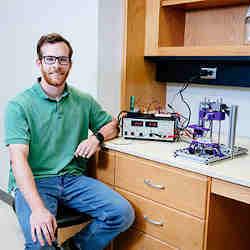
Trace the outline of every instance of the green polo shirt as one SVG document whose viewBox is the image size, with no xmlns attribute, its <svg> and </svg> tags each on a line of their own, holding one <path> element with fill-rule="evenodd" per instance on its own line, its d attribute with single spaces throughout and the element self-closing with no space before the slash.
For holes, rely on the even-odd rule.
<svg viewBox="0 0 250 250">
<path fill-rule="evenodd" d="M 28 89 L 7 103 L 5 115 L 5 144 L 29 144 L 29 151 L 28 162 L 35 178 L 39 178 L 62 175 L 68 173 L 80 176 L 86 168 L 86 161 L 82 158 L 74 158 L 74 153 L 80 142 L 88 137 L 88 129 L 94 132 L 98 131 L 101 127 L 112 120 L 112 117 L 104 111 L 101 107 L 91 96 L 76 89 L 66 84 L 65 90 L 61 97 L 58 101 L 47 96 L 40 85 L 38 81 L 32 88 Z M 9 192 L 14 189 L 16 186 L 11 167 L 10 169 L 9 178 Z"/>
</svg>

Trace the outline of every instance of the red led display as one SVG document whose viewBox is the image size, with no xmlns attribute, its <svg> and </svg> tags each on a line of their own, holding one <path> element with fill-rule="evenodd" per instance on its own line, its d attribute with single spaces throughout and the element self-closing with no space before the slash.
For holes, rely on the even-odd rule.
<svg viewBox="0 0 250 250">
<path fill-rule="evenodd" d="M 139 126 L 139 127 L 143 126 L 143 121 L 133 120 L 131 122 L 132 127 L 133 126 Z"/>
<path fill-rule="evenodd" d="M 158 123 L 156 122 L 152 122 L 154 121 L 150 122 L 149 121 L 147 122 L 146 123 L 146 127 L 158 127 Z"/>
</svg>

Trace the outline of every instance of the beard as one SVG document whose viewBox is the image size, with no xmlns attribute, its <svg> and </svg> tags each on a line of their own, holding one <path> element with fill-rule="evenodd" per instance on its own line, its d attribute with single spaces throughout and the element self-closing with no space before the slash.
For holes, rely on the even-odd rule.
<svg viewBox="0 0 250 250">
<path fill-rule="evenodd" d="M 70 68 L 65 69 L 61 68 L 51 70 L 47 71 L 45 71 L 43 67 L 41 69 L 42 75 L 44 79 L 48 84 L 52 86 L 57 87 L 61 86 L 65 84 L 67 78 L 70 71 Z"/>
</svg>

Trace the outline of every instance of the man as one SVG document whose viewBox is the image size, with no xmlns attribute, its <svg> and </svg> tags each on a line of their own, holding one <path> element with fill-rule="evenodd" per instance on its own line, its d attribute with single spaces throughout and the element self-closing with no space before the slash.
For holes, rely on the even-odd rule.
<svg viewBox="0 0 250 250">
<path fill-rule="evenodd" d="M 16 212 L 25 237 L 25 249 L 55 249 L 54 245 L 56 225 L 55 215 L 59 201 L 72 208 L 90 215 L 94 218 L 90 224 L 64 244 L 69 249 L 76 249 L 99 250 L 104 248 L 112 239 L 131 225 L 134 219 L 134 212 L 129 202 L 111 189 L 100 182 L 83 174 L 86 167 L 86 159 L 90 158 L 98 149 L 103 140 L 111 139 L 117 135 L 117 121 L 101 109 L 100 105 L 89 95 L 81 92 L 67 84 L 66 80 L 72 66 L 72 57 L 73 51 L 69 42 L 58 34 L 51 34 L 41 37 L 37 45 L 37 66 L 41 69 L 42 76 L 33 86 L 16 97 L 8 103 L 6 110 L 5 124 L 6 140 L 10 152 L 11 166 L 9 184 L 9 192 L 14 191 Z M 88 129 L 92 130 L 94 135 L 88 137 Z"/>
</svg>

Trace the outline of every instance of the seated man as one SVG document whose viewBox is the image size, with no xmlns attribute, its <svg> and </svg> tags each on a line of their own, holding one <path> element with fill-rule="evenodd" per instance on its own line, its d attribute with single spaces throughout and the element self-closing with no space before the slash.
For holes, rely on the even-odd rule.
<svg viewBox="0 0 250 250">
<path fill-rule="evenodd" d="M 86 159 L 90 158 L 98 149 L 103 140 L 110 139 L 117 135 L 117 121 L 107 114 L 91 96 L 78 90 L 67 84 L 66 80 L 72 66 L 72 48 L 69 42 L 58 34 L 50 34 L 41 37 L 37 45 L 37 59 L 36 64 L 40 68 L 42 75 L 33 86 L 16 97 L 9 102 L 6 109 L 5 124 L 6 144 L 9 148 L 11 161 L 9 185 L 9 192 L 14 192 L 16 212 L 25 238 L 25 249 L 54 249 L 55 231 L 57 226 L 55 217 L 59 200 L 65 205 L 90 215 L 95 219 L 84 228 L 66 243 L 73 249 L 99 250 L 104 248 L 117 235 L 131 226 L 134 219 L 134 212 L 129 202 L 113 190 L 97 180 L 83 175 L 86 168 Z M 93 130 L 93 135 L 88 137 L 88 129 Z"/>
</svg>

